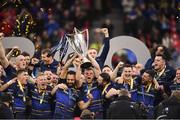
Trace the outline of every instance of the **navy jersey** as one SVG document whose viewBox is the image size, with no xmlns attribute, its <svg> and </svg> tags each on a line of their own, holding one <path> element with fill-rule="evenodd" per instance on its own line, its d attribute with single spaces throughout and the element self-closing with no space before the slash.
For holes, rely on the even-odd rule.
<svg viewBox="0 0 180 120">
<path fill-rule="evenodd" d="M 102 91 L 100 87 L 99 87 L 97 82 L 94 82 L 90 88 L 88 88 L 88 84 L 83 84 L 81 92 L 81 100 L 85 102 L 86 102 L 90 99 L 87 98 L 87 94 L 89 90 L 92 95 L 93 97 L 93 99 L 90 105 L 87 109 L 91 110 L 90 111 L 95 113 L 97 119 L 103 118 L 103 106 Z"/>
<path fill-rule="evenodd" d="M 17 70 L 12 66 L 10 64 L 8 67 L 4 69 L 7 77 L 7 81 L 5 82 L 7 82 L 15 77 L 16 77 Z"/>
<path fill-rule="evenodd" d="M 73 88 L 69 88 L 67 89 L 69 90 L 65 91 L 61 89 L 58 89 L 56 92 L 56 102 L 55 109 L 54 118 L 57 119 L 57 118 L 62 119 L 72 119 L 74 116 L 74 112 L 76 105 L 76 104 L 79 100 L 79 97 L 77 91 Z"/>
<path fill-rule="evenodd" d="M 105 38 L 103 41 L 104 46 L 101 54 L 99 54 L 101 55 L 97 57 L 96 60 L 100 67 L 102 69 L 104 65 L 104 63 L 106 59 L 107 55 L 109 51 L 110 45 L 110 38 L 108 37 L 109 38 Z"/>
<path fill-rule="evenodd" d="M 33 87 L 31 90 L 31 95 L 32 107 L 31 118 L 48 119 L 52 118 L 52 102 L 53 102 L 52 100 L 51 91 L 46 90 L 41 92 L 41 94 L 36 87 Z"/>
<path fill-rule="evenodd" d="M 12 84 L 10 88 L 8 89 L 11 94 L 12 94 L 13 98 L 13 111 L 15 115 L 15 118 L 18 118 L 25 119 L 28 113 L 26 112 L 29 110 L 27 106 L 28 106 L 29 98 L 29 92 L 30 88 L 34 85 L 32 85 L 28 83 L 23 89 L 23 91 L 21 91 L 20 87 L 17 82 L 13 84 Z M 21 115 L 17 117 L 16 115 L 19 113 L 21 113 Z"/>
<path fill-rule="evenodd" d="M 156 74 L 155 79 L 156 77 L 156 79 L 159 84 L 159 85 L 163 85 L 166 93 L 168 93 L 166 94 L 170 93 L 170 91 L 169 86 L 173 84 L 172 83 L 176 75 L 176 73 L 175 69 L 169 66 L 166 66 L 165 70 L 164 71 L 161 75 Z"/>
<path fill-rule="evenodd" d="M 8 81 L 7 77 L 3 75 L 3 76 L 0 77 L 0 80 L 4 82 L 3 83 L 9 82 Z"/>
<path fill-rule="evenodd" d="M 37 76 L 38 74 L 38 72 L 43 72 L 47 70 L 49 70 L 53 73 L 56 73 L 57 72 L 58 64 L 59 64 L 57 60 L 56 62 L 55 58 L 51 64 L 44 64 L 44 62 L 42 62 L 42 61 L 35 65 L 33 71 L 32 72 L 33 76 Z"/>
<path fill-rule="evenodd" d="M 51 64 L 44 64 L 42 61 L 42 65 L 41 63 L 40 68 L 41 72 L 43 72 L 47 70 L 49 70 L 53 73 L 56 73 L 57 71 L 58 64 L 59 64 L 57 60 L 56 62 L 55 58 Z"/>
<path fill-rule="evenodd" d="M 153 87 L 149 86 L 147 86 L 151 88 L 146 88 L 143 84 L 141 87 L 140 86 L 138 90 L 137 101 L 144 104 L 147 108 L 148 115 L 147 113 L 147 115 L 149 119 L 152 119 L 153 117 L 154 106 L 154 102 L 155 98 L 154 97 L 155 89 Z"/>
<path fill-rule="evenodd" d="M 149 105 L 149 107 L 153 107 L 154 105 L 154 94 L 155 90 L 152 86 L 148 92 L 146 87 L 145 89 L 145 86 L 142 85 L 138 90 L 138 94 L 137 101 L 139 102 L 143 102 L 145 106 L 146 104 L 147 108 Z"/>
<path fill-rule="evenodd" d="M 164 71 L 161 75 L 156 74 L 155 78 L 159 84 L 159 85 L 163 85 L 164 89 L 164 92 L 163 91 L 156 92 L 155 97 L 155 105 L 157 105 L 164 99 L 163 94 L 165 92 L 168 96 L 169 95 L 171 94 L 170 85 L 172 85 L 174 79 L 176 74 L 176 71 L 174 70 L 175 69 L 169 66 L 166 66 L 165 70 Z"/>
<path fill-rule="evenodd" d="M 134 78 L 133 83 L 133 88 L 131 88 L 130 84 L 126 83 L 124 83 L 120 84 L 116 82 L 115 84 L 114 82 L 114 88 L 117 89 L 121 89 L 119 90 L 124 89 L 125 89 L 129 91 L 131 93 L 131 97 L 132 101 L 136 102 L 137 100 L 137 85 L 138 85 L 136 80 Z"/>
</svg>

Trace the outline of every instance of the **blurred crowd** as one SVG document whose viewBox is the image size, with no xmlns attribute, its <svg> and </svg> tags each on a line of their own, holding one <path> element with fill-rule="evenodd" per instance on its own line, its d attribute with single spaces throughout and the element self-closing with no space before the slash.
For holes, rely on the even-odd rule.
<svg viewBox="0 0 180 120">
<path fill-rule="evenodd" d="M 173 60 L 177 62 L 179 61 L 180 47 L 180 40 L 179 42 L 180 36 L 180 26 L 179 17 L 180 11 L 179 13 L 180 4 L 179 0 L 174 0 L 170 1 L 166 0 L 161 0 L 157 1 L 153 0 L 135 0 L 137 1 L 131 0 L 122 0 L 123 15 L 124 27 L 124 33 L 128 35 L 133 36 L 140 39 L 143 43 L 144 42 L 149 49 L 152 50 L 159 44 L 161 44 L 168 48 L 171 52 L 172 54 Z M 178 66 L 179 65 L 172 62 L 174 66 Z"/>
<path fill-rule="evenodd" d="M 95 1 L 91 0 L 67 0 L 69 1 L 63 0 L 47 0 L 43 1 L 39 0 L 23 0 L 25 1 L 17 0 L 9 0 L 8 2 L 4 3 L 6 5 L 3 5 L 2 10 L 0 14 L 0 19 L 2 23 L 3 21 L 9 25 L 10 25 L 10 28 L 6 27 L 6 25 L 2 24 L 1 27 L 5 26 L 6 30 L 2 30 L 0 31 L 5 31 L 6 36 L 11 36 L 13 29 L 17 27 L 16 19 L 17 21 L 18 17 L 18 15 L 23 17 L 22 13 L 26 10 L 25 15 L 30 15 L 33 19 L 34 24 L 32 25 L 33 27 L 29 32 L 28 30 L 29 34 L 26 37 L 30 38 L 34 43 L 38 47 L 46 48 L 51 47 L 57 43 L 62 35 L 62 34 L 67 33 L 71 33 L 74 27 L 76 27 L 79 29 L 91 28 L 92 24 L 92 21 L 98 18 L 103 15 L 107 14 L 108 8 L 108 0 L 103 1 L 99 0 Z M 20 34 L 15 31 L 16 32 L 15 36 L 25 36 L 24 28 L 21 29 Z"/>
</svg>

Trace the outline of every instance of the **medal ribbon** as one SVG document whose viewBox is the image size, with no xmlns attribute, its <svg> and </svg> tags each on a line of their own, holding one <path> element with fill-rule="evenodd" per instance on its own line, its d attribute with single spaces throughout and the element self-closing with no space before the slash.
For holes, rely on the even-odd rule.
<svg viewBox="0 0 180 120">
<path fill-rule="evenodd" d="M 24 103 L 26 100 L 25 93 L 22 85 L 18 79 L 17 82 L 18 80 L 18 85 L 19 85 L 21 92 L 22 90 L 23 95 L 23 99 Z"/>
</svg>

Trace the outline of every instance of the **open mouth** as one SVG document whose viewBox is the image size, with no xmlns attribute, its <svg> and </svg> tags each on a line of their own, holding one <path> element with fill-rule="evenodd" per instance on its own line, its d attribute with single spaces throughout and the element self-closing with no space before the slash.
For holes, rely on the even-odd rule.
<svg viewBox="0 0 180 120">
<path fill-rule="evenodd" d="M 23 67 L 27 66 L 25 65 L 27 64 L 22 64 Z"/>
<path fill-rule="evenodd" d="M 87 79 L 91 79 L 91 77 L 87 77 Z"/>
<path fill-rule="evenodd" d="M 48 75 L 47 80 L 51 80 L 51 77 L 49 76 Z"/>
<path fill-rule="evenodd" d="M 42 84 L 40 85 L 42 86 L 46 86 L 46 84 L 44 83 Z"/>
</svg>

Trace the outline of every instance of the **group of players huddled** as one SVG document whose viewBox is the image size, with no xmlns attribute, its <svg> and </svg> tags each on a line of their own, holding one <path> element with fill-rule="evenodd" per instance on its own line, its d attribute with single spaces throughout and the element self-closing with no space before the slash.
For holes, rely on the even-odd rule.
<svg viewBox="0 0 180 120">
<path fill-rule="evenodd" d="M 21 119 L 72 119 L 75 117 L 80 117 L 82 112 L 88 110 L 92 112 L 93 118 L 99 119 L 108 118 L 118 118 L 117 116 L 127 116 L 123 118 L 128 118 L 134 113 L 130 109 L 126 114 L 122 113 L 126 111 L 126 104 L 120 106 L 116 105 L 117 101 L 124 95 L 129 100 L 123 99 L 130 102 L 129 107 L 133 109 L 136 114 L 134 118 L 156 118 L 165 113 L 162 112 L 155 112 L 163 101 L 169 99 L 173 92 L 178 93 L 180 88 L 180 68 L 174 69 L 168 65 L 165 49 L 163 46 L 158 46 L 156 51 L 153 57 L 149 59 L 145 67 L 141 64 L 131 65 L 121 62 L 113 69 L 107 65 L 104 64 L 107 55 L 110 48 L 108 30 L 106 28 L 100 29 L 105 37 L 104 42 L 104 47 L 100 56 L 97 56 L 97 50 L 90 48 L 87 53 L 87 57 L 91 65 L 87 67 L 83 61 L 82 56 L 76 53 L 69 54 L 64 64 L 55 60 L 49 49 L 44 49 L 41 53 L 41 59 L 31 58 L 29 54 L 25 52 L 17 56 L 12 63 L 11 55 L 6 56 L 2 41 L 2 33 L 0 33 L 1 37 L 0 44 L 0 88 L 1 104 L 5 103 L 8 95 L 12 96 L 12 101 L 5 105 L 12 109 L 12 115 L 7 116 L 7 111 L 0 110 L 1 115 L 12 118 Z M 179 100 L 179 95 L 174 96 Z M 168 113 L 170 108 L 164 111 Z M 115 117 L 114 115 L 118 113 L 119 114 Z M 179 103 L 175 106 L 179 107 Z M 134 108 L 138 106 L 138 110 Z M 4 105 L 0 105 L 1 108 Z M 113 108 L 117 106 L 117 109 Z M 118 110 L 122 112 L 118 112 Z"/>
</svg>

